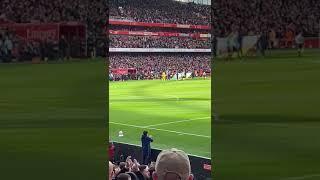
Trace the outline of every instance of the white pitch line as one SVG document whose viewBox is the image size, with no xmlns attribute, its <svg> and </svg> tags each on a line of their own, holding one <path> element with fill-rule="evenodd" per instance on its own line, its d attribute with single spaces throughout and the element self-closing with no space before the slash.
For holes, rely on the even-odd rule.
<svg viewBox="0 0 320 180">
<path fill-rule="evenodd" d="M 115 141 L 112 140 L 112 142 L 118 143 L 125 144 L 138 147 L 141 147 L 141 145 L 134 144 L 125 142 Z M 209 159 L 209 160 L 212 158 L 197 155 L 191 154 L 188 153 L 187 155 L 196 157 L 205 159 Z M 162 151 L 163 150 L 165 149 L 155 148 L 151 148 L 153 149 Z"/>
<path fill-rule="evenodd" d="M 301 176 L 294 177 L 290 177 L 281 179 L 282 180 L 303 180 L 315 177 L 320 177 L 320 174 L 313 174 L 309 175 Z"/>
<path fill-rule="evenodd" d="M 173 124 L 177 123 L 186 122 L 197 120 L 204 119 L 208 119 L 212 117 L 202 117 L 200 118 L 187 119 L 183 120 L 175 121 L 165 123 L 161 123 L 147 126 L 143 126 L 146 128 L 157 126 L 165 125 L 169 124 Z"/>
<path fill-rule="evenodd" d="M 171 97 L 172 99 L 172 97 L 176 99 L 176 101 L 179 101 L 181 99 L 177 96 L 171 95 L 166 96 L 169 97 Z"/>
<path fill-rule="evenodd" d="M 119 98 L 119 94 L 117 99 L 113 99 L 113 101 L 122 100 L 145 100 L 154 99 L 156 98 L 152 97 L 147 98 L 149 97 L 139 96 L 123 96 L 123 98 Z M 173 98 L 177 100 L 175 101 L 179 101 L 181 99 L 177 96 L 172 95 L 171 95 L 164 96 L 167 98 L 157 98 L 160 99 L 164 99 L 164 100 L 168 99 L 172 99 Z"/>
<path fill-rule="evenodd" d="M 266 126 L 275 127 L 287 127 L 289 126 L 285 123 L 274 123 L 258 122 L 251 122 L 247 121 L 243 123 L 247 123 L 249 125 Z M 240 123 L 240 121 L 231 120 L 221 119 L 217 119 L 217 116 L 214 120 L 213 118 L 214 122 L 225 122 L 236 123 Z"/>
<path fill-rule="evenodd" d="M 211 138 L 210 136 L 196 134 L 190 133 L 181 132 L 177 131 L 168 130 L 164 129 L 152 128 L 146 128 L 152 130 L 161 131 L 173 133 L 182 135 L 186 135 L 200 137 L 212 139 Z M 125 126 L 138 128 L 142 128 L 143 129 L 147 127 L 144 126 L 140 126 L 127 124 L 114 122 L 110 122 L 108 123 L 113 124 Z"/>
</svg>

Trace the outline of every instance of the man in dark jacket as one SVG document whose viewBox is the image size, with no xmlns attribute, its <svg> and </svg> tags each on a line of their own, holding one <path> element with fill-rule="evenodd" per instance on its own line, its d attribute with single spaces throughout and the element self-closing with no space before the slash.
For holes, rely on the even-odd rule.
<svg viewBox="0 0 320 180">
<path fill-rule="evenodd" d="M 146 131 L 144 131 L 141 137 L 142 147 L 143 164 L 146 165 L 149 163 L 151 154 L 151 148 L 150 143 L 154 141 L 153 140 L 149 135 L 148 137 L 148 132 Z"/>
</svg>

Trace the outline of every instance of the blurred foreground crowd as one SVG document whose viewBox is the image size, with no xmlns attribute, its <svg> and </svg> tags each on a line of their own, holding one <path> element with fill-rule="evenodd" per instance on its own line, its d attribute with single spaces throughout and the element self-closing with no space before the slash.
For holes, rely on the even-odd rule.
<svg viewBox="0 0 320 180">
<path fill-rule="evenodd" d="M 27 0 L 23 1 L 19 0 L 0 0 L 0 6 L 2 14 L 1 13 L 2 18 L 6 18 L 14 22 L 19 23 L 41 22 L 45 23 L 58 22 L 66 22 L 71 21 L 82 22 L 86 24 L 88 28 L 89 32 L 89 36 L 96 36 L 102 33 L 102 27 L 105 26 L 108 15 L 107 10 L 107 0 L 66 0 L 57 0 L 53 1 L 41 0 Z"/>
<path fill-rule="evenodd" d="M 79 42 L 79 39 L 75 38 L 65 38 L 68 49 L 64 50 L 71 55 L 73 51 L 83 52 L 85 47 L 89 52 L 98 49 L 97 51 L 102 51 L 101 48 L 105 48 L 107 44 L 107 37 L 105 32 L 105 28 L 108 16 L 107 0 L 58 0 L 54 1 L 40 0 L 28 0 L 24 1 L 16 0 L 0 0 L 0 31 L 4 34 L 10 34 L 9 38 L 12 42 L 12 48 L 9 46 L 5 52 L 8 52 L 8 48 L 14 51 L 19 52 L 19 56 L 28 59 L 36 56 L 40 56 L 41 52 L 50 59 L 52 57 L 54 58 L 60 56 L 58 50 L 60 43 L 51 39 L 46 39 L 45 42 L 28 42 L 22 43 L 21 37 L 15 37 L 15 34 L 9 30 L 1 30 L 1 23 L 53 23 L 72 22 L 76 22 L 85 24 L 87 31 L 87 37 L 86 41 Z M 3 61 L 10 61 L 10 55 L 6 55 Z M 2 58 L 4 53 L 3 48 L 2 49 Z M 78 46 L 83 46 L 80 48 L 76 47 Z M 101 52 L 94 52 L 97 54 Z M 6 38 L 3 35 L 2 38 Z M 76 52 L 72 54 L 77 54 Z"/>
<path fill-rule="evenodd" d="M 117 164 L 113 163 L 109 160 L 108 169 L 108 180 L 155 180 L 170 179 L 193 180 L 193 176 L 191 173 L 191 168 L 190 161 L 188 155 L 184 152 L 180 150 L 176 149 L 171 149 L 167 150 L 163 150 L 158 156 L 156 162 L 152 162 L 147 165 L 142 165 L 135 159 L 132 160 L 131 156 L 128 156 L 125 161 Z"/>
</svg>

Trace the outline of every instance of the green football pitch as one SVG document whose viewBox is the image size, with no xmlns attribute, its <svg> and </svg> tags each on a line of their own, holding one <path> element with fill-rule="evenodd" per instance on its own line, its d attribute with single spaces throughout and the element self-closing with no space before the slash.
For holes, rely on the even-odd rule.
<svg viewBox="0 0 320 180">
<path fill-rule="evenodd" d="M 320 179 L 320 82 L 320 50 L 305 50 L 303 57 L 297 57 L 296 51 L 281 50 L 283 51 L 273 51 L 265 58 L 248 58 L 242 61 L 236 60 L 228 62 L 218 59 L 215 63 L 213 80 L 214 102 L 214 110 L 218 117 L 213 123 L 213 133 L 212 138 L 213 146 L 212 153 L 215 180 L 316 180 Z"/>
<path fill-rule="evenodd" d="M 140 138 L 143 131 L 147 130 L 154 140 L 151 147 L 159 149 L 177 148 L 183 150 L 188 153 L 193 155 L 210 158 L 211 156 L 211 80 L 207 79 L 205 80 L 200 80 L 171 81 L 151 80 L 139 81 L 111 82 L 109 85 L 109 133 L 111 140 L 118 142 L 136 145 L 141 145 Z M 119 137 L 119 131 L 122 131 L 125 136 Z"/>
<path fill-rule="evenodd" d="M 12 180 L 30 179 L 39 180 L 73 180 L 106 179 L 107 140 L 108 136 L 106 128 L 106 80 L 104 59 L 88 61 L 47 64 L 0 64 L 0 165 L 1 179 Z"/>
<path fill-rule="evenodd" d="M 308 50 L 303 57 L 298 58 L 295 51 L 274 51 L 265 58 L 251 58 L 226 62 L 216 59 L 214 64 L 213 87 L 214 114 L 219 117 L 210 124 L 210 100 L 210 80 L 170 81 L 134 81 L 110 83 L 109 136 L 115 141 L 141 145 L 139 137 L 146 128 L 155 139 L 153 147 L 161 149 L 175 147 L 182 149 L 191 154 L 208 157 L 212 150 L 213 172 L 216 180 L 318 180 L 320 176 L 319 164 L 320 160 L 320 117 L 319 113 L 320 101 L 319 95 L 320 89 L 319 79 L 320 75 L 320 52 L 316 50 Z M 106 140 L 108 136 L 106 122 L 106 95 L 105 67 L 103 61 L 45 64 L 0 64 L 0 159 L 1 179 L 20 179 L 27 178 L 52 180 L 61 179 L 105 179 L 106 175 L 105 161 L 106 157 Z M 117 137 L 121 129 L 124 133 L 124 137 Z M 212 149 L 210 149 L 211 132 L 212 131 Z"/>
</svg>

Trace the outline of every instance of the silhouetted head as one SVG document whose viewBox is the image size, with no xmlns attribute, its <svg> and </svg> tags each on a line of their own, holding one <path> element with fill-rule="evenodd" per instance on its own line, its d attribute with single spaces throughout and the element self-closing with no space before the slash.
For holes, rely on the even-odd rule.
<svg viewBox="0 0 320 180">
<path fill-rule="evenodd" d="M 147 131 L 143 131 L 143 135 L 147 136 L 146 135 L 149 133 Z"/>
</svg>

